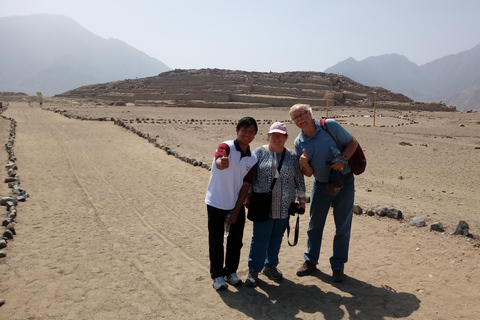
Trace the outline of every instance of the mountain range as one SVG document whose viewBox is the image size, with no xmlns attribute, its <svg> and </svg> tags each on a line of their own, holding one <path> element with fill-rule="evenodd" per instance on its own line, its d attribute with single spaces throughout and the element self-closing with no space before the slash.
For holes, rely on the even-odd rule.
<svg viewBox="0 0 480 320">
<path fill-rule="evenodd" d="M 104 39 L 88 31 L 72 19 L 62 15 L 36 14 L 37 15 L 6 17 L 0 18 L 0 91 L 22 92 L 32 95 L 40 91 L 45 96 L 50 96 L 85 85 L 134 78 L 152 76 L 171 69 L 159 60 L 155 59 L 117 39 Z"/>
<path fill-rule="evenodd" d="M 428 102 L 437 101 L 456 106 L 458 110 L 480 110 L 480 43 L 472 49 L 438 59 L 420 66 L 410 61 L 406 57 L 396 54 L 389 54 L 373 57 L 369 57 L 361 61 L 349 58 L 325 70 L 325 72 L 341 74 L 356 81 L 368 86 L 379 86 L 397 93 L 401 93 L 417 101 Z"/>
<path fill-rule="evenodd" d="M 61 15 L 37 14 L 28 16 L 0 17 L 0 91 L 23 92 L 32 95 L 39 91 L 48 96 L 58 94 L 86 85 L 154 76 L 172 69 L 161 62 L 117 39 L 104 39 L 88 31 L 72 19 Z M 449 55 L 420 66 L 397 54 L 387 54 L 358 61 L 351 57 L 325 70 L 326 73 L 340 74 L 364 85 L 374 87 L 381 87 L 407 96 L 416 101 L 427 102 L 442 102 L 448 105 L 456 106 L 458 110 L 480 110 L 480 44 L 471 49 L 457 54 Z"/>
</svg>

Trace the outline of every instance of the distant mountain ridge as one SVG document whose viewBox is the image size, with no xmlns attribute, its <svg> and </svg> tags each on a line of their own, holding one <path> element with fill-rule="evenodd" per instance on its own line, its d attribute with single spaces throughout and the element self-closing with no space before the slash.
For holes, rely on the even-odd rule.
<svg viewBox="0 0 480 320">
<path fill-rule="evenodd" d="M 426 64 L 419 66 L 412 62 L 402 55 L 390 54 L 367 58 L 361 61 L 349 58 L 325 70 L 325 72 L 341 74 L 363 84 L 370 86 L 380 86 L 389 90 L 407 95 L 414 100 L 426 102 L 442 101 L 450 105 L 454 105 L 460 110 L 480 110 L 480 44 L 472 49 L 438 59 Z"/>
<path fill-rule="evenodd" d="M 61 15 L 37 14 L 36 15 L 8 17 L 0 18 L 0 91 L 24 92 L 33 96 L 37 91 L 41 91 L 45 96 L 50 96 L 60 93 L 85 85 L 141 77 L 153 76 L 171 69 L 162 62 L 155 59 L 119 40 L 111 38 L 106 40 L 90 32 L 70 18 Z"/>
</svg>

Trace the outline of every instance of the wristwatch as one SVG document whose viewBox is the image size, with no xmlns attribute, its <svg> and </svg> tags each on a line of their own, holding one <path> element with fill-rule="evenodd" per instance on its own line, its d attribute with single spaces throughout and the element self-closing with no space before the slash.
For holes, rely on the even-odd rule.
<svg viewBox="0 0 480 320">
<path fill-rule="evenodd" d="M 345 154 L 342 155 L 342 156 L 345 161 L 349 160 L 348 159 L 348 156 Z"/>
</svg>

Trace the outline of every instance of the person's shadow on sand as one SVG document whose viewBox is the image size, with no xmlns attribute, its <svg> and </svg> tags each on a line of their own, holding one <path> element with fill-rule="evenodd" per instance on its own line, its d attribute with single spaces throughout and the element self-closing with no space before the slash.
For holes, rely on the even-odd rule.
<svg viewBox="0 0 480 320">
<path fill-rule="evenodd" d="M 419 308 L 420 300 L 413 294 L 398 292 L 387 286 L 376 287 L 348 276 L 344 283 L 335 284 L 331 281 L 331 277 L 319 271 L 312 275 L 327 283 L 325 289 L 329 289 L 328 282 L 349 295 L 342 295 L 332 292 L 324 291 L 316 285 L 305 285 L 295 283 L 285 278 L 277 283 L 267 280 L 268 282 L 260 280 L 258 288 L 249 288 L 243 284 L 233 289 L 231 287 L 227 290 L 218 293 L 227 305 L 242 312 L 249 317 L 256 319 L 302 319 L 298 316 L 299 312 L 312 314 L 321 313 L 324 319 L 330 320 L 347 319 L 359 319 L 380 320 L 387 318 L 402 318 L 410 315 Z"/>
</svg>

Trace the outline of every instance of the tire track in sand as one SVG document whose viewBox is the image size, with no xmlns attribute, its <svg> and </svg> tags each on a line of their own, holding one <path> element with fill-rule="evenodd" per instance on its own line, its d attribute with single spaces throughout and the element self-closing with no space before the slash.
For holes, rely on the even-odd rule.
<svg viewBox="0 0 480 320">
<path fill-rule="evenodd" d="M 157 229 L 139 210 L 136 206 L 130 204 L 120 190 L 111 183 L 107 179 L 98 168 L 90 157 L 84 144 L 76 145 L 81 148 L 83 154 L 88 161 L 89 166 L 95 171 L 97 175 L 108 189 L 114 193 L 118 199 L 122 202 L 122 206 L 131 210 L 143 225 L 146 228 L 153 232 L 156 237 L 165 243 L 179 255 L 183 258 L 191 262 L 195 263 L 198 267 L 206 272 L 209 272 L 208 268 L 194 257 L 178 245 L 178 244 L 162 231 Z M 52 134 L 62 148 L 77 182 L 82 189 L 94 211 L 96 217 L 106 231 L 108 228 L 108 223 L 103 220 L 100 211 L 91 194 L 79 174 L 72 160 L 72 158 L 68 149 L 59 137 L 61 135 L 68 138 L 72 138 L 68 133 L 55 126 L 49 124 L 48 126 L 51 131 L 56 131 Z M 159 203 L 171 214 L 178 218 L 183 217 L 177 213 L 162 202 Z M 192 223 L 185 219 L 185 221 L 198 230 L 204 231 L 204 229 L 193 223 Z M 143 191 L 151 197 L 156 200 L 155 196 L 142 187 Z M 137 269 L 141 270 L 140 266 L 135 263 Z M 142 186 L 137 183 L 138 186 Z"/>
</svg>

